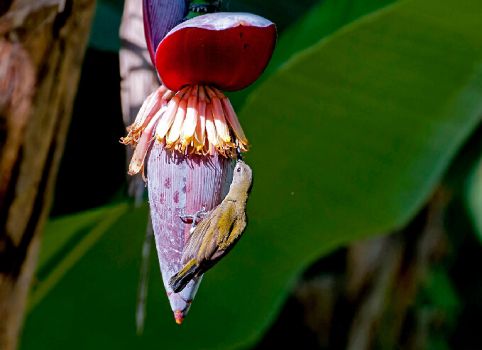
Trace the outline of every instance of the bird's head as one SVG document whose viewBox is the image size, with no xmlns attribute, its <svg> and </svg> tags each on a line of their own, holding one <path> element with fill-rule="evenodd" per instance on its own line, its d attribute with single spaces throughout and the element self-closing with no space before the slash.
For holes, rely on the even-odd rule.
<svg viewBox="0 0 482 350">
<path fill-rule="evenodd" d="M 250 189 L 252 182 L 252 171 L 250 167 L 243 161 L 241 160 L 237 160 L 234 170 L 232 184 L 238 186 L 242 186 L 245 191 L 247 191 Z"/>
</svg>

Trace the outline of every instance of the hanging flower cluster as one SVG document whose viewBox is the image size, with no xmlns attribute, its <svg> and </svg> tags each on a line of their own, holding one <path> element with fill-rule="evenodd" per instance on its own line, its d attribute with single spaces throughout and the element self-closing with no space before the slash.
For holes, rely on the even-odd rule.
<svg viewBox="0 0 482 350">
<path fill-rule="evenodd" d="M 248 150 L 248 142 L 231 103 L 221 90 L 232 91 L 242 89 L 255 81 L 265 68 L 271 56 L 276 39 L 276 30 L 273 23 L 256 15 L 241 13 L 216 13 L 200 16 L 184 22 L 172 29 L 161 41 L 155 53 L 156 68 L 163 84 L 145 100 L 134 123 L 128 129 L 128 134 L 121 142 L 136 147 L 129 169 L 129 174 L 135 174 L 141 171 L 149 146 L 154 140 L 164 145 L 166 149 L 176 150 L 182 154 L 213 155 L 215 151 L 225 157 L 232 158 L 236 157 L 236 149 L 244 152 Z"/>
<path fill-rule="evenodd" d="M 254 82 L 264 70 L 272 54 L 276 40 L 276 29 L 273 23 L 261 17 L 246 13 L 215 13 L 199 16 L 183 22 L 172 29 L 161 39 L 153 34 L 165 31 L 166 23 L 161 10 L 155 6 L 161 2 L 168 8 L 180 5 L 176 12 L 182 12 L 184 0 L 167 1 L 144 0 L 144 20 L 147 45 L 162 84 L 144 102 L 134 122 L 128 129 L 128 135 L 121 140 L 125 145 L 132 145 L 135 149 L 129 168 L 129 174 L 144 173 L 143 168 L 147 163 L 147 180 L 152 221 L 163 282 L 177 323 L 181 323 L 188 311 L 203 275 L 194 278 L 178 293 L 174 292 L 168 282 L 182 267 L 182 255 L 190 236 L 191 225 L 183 222 L 179 216 L 195 213 L 202 210 L 211 211 L 224 199 L 232 179 L 233 165 L 231 159 L 236 157 L 237 151 L 246 152 L 249 144 L 231 103 L 222 91 L 239 91 Z"/>
<path fill-rule="evenodd" d="M 154 140 L 164 145 L 166 149 L 173 149 L 183 154 L 212 155 L 216 152 L 226 157 L 235 158 L 237 146 L 243 152 L 248 150 L 248 142 L 231 103 L 227 97 L 217 88 L 204 85 L 189 85 L 175 92 L 162 85 L 146 99 L 135 121 L 128 129 L 128 135 L 122 139 L 123 144 L 137 145 L 136 149 L 129 167 L 129 174 L 135 174 L 140 171 L 150 144 Z"/>
</svg>

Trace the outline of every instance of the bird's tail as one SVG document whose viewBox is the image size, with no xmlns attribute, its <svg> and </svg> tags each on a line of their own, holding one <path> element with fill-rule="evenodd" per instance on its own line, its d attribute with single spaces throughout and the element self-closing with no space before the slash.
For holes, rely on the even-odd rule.
<svg viewBox="0 0 482 350">
<path fill-rule="evenodd" d="M 199 265 L 197 264 L 195 259 L 192 259 L 177 273 L 170 279 L 169 283 L 174 292 L 178 293 L 183 290 L 186 286 L 197 274 L 199 269 Z"/>
</svg>

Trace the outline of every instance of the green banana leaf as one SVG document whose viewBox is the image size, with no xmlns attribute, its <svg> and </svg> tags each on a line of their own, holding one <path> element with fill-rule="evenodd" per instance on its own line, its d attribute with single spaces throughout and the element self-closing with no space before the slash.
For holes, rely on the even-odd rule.
<svg viewBox="0 0 482 350">
<path fill-rule="evenodd" d="M 100 0 L 96 2 L 96 8 L 89 41 L 89 47 L 104 51 L 115 52 L 119 52 L 120 46 L 119 29 L 122 15 L 123 1 L 109 0 Z M 141 1 L 138 2 L 141 6 Z"/>
<path fill-rule="evenodd" d="M 246 89 L 228 94 L 235 108 L 243 106 L 247 97 L 256 90 L 261 83 L 294 55 L 318 42 L 323 38 L 331 34 L 338 29 L 362 16 L 381 8 L 395 1 L 396 0 L 326 0 L 318 3 L 314 6 L 292 26 L 284 30 L 279 24 L 277 18 L 276 23 L 278 30 L 282 30 L 280 39 L 278 42 L 272 58 L 268 66 L 265 71 L 255 83 Z"/>
<path fill-rule="evenodd" d="M 181 328 L 174 323 L 159 279 L 152 274 L 145 335 L 135 336 L 134 313 L 141 244 L 144 234 L 146 209 L 131 209 L 119 217 L 50 291 L 41 298 L 28 316 L 22 340 L 22 349 L 180 348 L 201 349 L 248 347 L 258 340 L 275 316 L 300 272 L 320 256 L 341 245 L 361 238 L 394 230 L 404 225 L 425 202 L 464 141 L 479 123 L 482 112 L 482 23 L 482 2 L 466 0 L 458 1 L 413 0 L 401 1 L 356 21 L 297 54 L 269 77 L 252 93 L 241 113 L 241 120 L 253 146 L 246 160 L 254 169 L 255 182 L 248 208 L 250 223 L 243 239 L 227 258 L 206 275 L 189 315 Z"/>
<path fill-rule="evenodd" d="M 465 197 L 469 215 L 471 219 L 474 230 L 477 234 L 478 239 L 482 242 L 482 157 L 474 167 L 468 181 Z"/>
</svg>

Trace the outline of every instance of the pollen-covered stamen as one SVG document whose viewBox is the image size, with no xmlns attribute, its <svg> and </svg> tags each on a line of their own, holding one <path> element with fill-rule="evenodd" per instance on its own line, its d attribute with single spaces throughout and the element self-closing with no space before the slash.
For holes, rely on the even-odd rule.
<svg viewBox="0 0 482 350">
<path fill-rule="evenodd" d="M 206 127 L 207 143 L 207 147 L 206 151 L 212 154 L 213 150 L 219 146 L 218 140 L 219 140 L 214 122 L 212 111 L 212 106 L 213 105 L 209 104 L 206 107 Z"/>
<path fill-rule="evenodd" d="M 195 153 L 201 153 L 205 145 L 205 138 L 206 116 L 206 97 L 204 87 L 200 85 L 198 92 L 199 92 L 199 96 L 197 108 L 198 118 L 196 126 L 196 129 L 194 137 L 194 142 Z"/>
<path fill-rule="evenodd" d="M 180 102 L 174 101 L 177 108 L 175 116 L 172 115 L 171 107 L 168 108 L 169 111 L 161 118 L 156 134 L 158 141 L 164 141 L 167 148 L 174 149 L 184 154 L 211 154 L 216 151 L 226 157 L 235 157 L 235 151 L 237 143 L 241 145 L 240 149 L 244 152 L 247 148 L 247 141 L 243 133 L 236 116 L 233 111 L 223 109 L 222 99 L 227 99 L 222 93 L 213 88 L 195 85 L 186 89 Z M 205 138 L 203 134 L 207 134 L 206 125 L 208 118 L 210 123 L 208 126 L 211 137 Z M 228 118 L 235 121 L 236 133 L 228 120 Z M 232 137 L 237 133 L 243 137 L 241 140 L 233 139 Z M 178 94 L 172 98 L 175 100 Z M 226 113 L 230 113 L 229 118 Z M 232 130 L 234 135 L 230 135 Z"/>
<path fill-rule="evenodd" d="M 175 146 L 175 142 L 180 138 L 181 129 L 185 119 L 187 108 L 188 97 L 190 96 L 190 88 L 184 95 L 179 104 L 174 120 L 166 138 L 166 147 L 169 148 Z"/>
<path fill-rule="evenodd" d="M 162 100 L 167 102 L 164 102 L 167 104 L 172 98 L 176 93 L 166 88 L 166 90 L 162 97 Z"/>
<path fill-rule="evenodd" d="M 162 102 L 167 100 L 164 96 L 168 97 L 169 93 L 172 92 L 163 85 L 162 84 L 159 88 L 150 95 L 147 98 L 142 105 L 138 113 L 134 122 L 130 127 L 131 128 L 137 126 L 146 126 L 148 122 L 147 121 L 148 117 L 153 115 L 153 114 L 159 107 Z"/>
<path fill-rule="evenodd" d="M 191 142 L 196 128 L 197 123 L 198 107 L 198 85 L 194 86 L 188 99 L 187 109 L 186 116 L 182 129 L 181 138 L 181 151 L 184 151 Z"/>
<path fill-rule="evenodd" d="M 217 89 L 213 89 L 216 94 L 221 101 L 225 115 L 226 119 L 231 127 L 238 141 L 239 146 L 241 151 L 247 151 L 248 140 L 247 139 L 237 117 L 233 107 L 229 99 Z"/>
<path fill-rule="evenodd" d="M 135 145 L 138 141 L 141 134 L 148 124 L 156 115 L 162 106 L 166 104 L 171 97 L 172 91 L 168 90 L 163 84 L 158 89 L 148 96 L 142 105 L 135 119 L 134 123 L 127 128 L 128 134 L 125 138 L 121 138 L 121 143 Z"/>
<path fill-rule="evenodd" d="M 130 175 L 140 171 L 151 140 L 154 134 L 157 141 L 164 144 L 166 148 L 172 149 L 184 154 L 212 155 L 217 152 L 225 157 L 236 158 L 236 148 L 244 152 L 248 150 L 248 142 L 229 100 L 222 92 L 213 87 L 196 85 L 192 86 L 186 86 L 176 93 L 162 86 L 148 97 L 142 107 L 135 122 L 128 128 L 129 134 L 120 141 L 126 144 L 137 145 L 129 170 Z"/>
<path fill-rule="evenodd" d="M 224 116 L 224 113 L 221 102 L 212 89 L 208 87 L 205 87 L 211 101 L 213 115 L 216 128 L 218 134 L 222 141 L 227 143 L 231 142 L 231 138 L 226 120 Z"/>
<path fill-rule="evenodd" d="M 169 102 L 167 106 L 166 110 L 159 122 L 156 129 L 156 138 L 158 142 L 163 142 L 163 141 L 173 122 L 176 116 L 179 105 L 181 99 L 184 95 L 188 88 L 184 88 L 175 94 Z"/>
<path fill-rule="evenodd" d="M 143 167 L 145 157 L 149 148 L 150 144 L 153 139 L 153 134 L 154 128 L 157 122 L 157 120 L 153 118 L 146 127 L 143 131 L 141 136 L 138 142 L 131 160 L 129 167 L 128 174 L 133 175 L 139 173 Z"/>
</svg>

